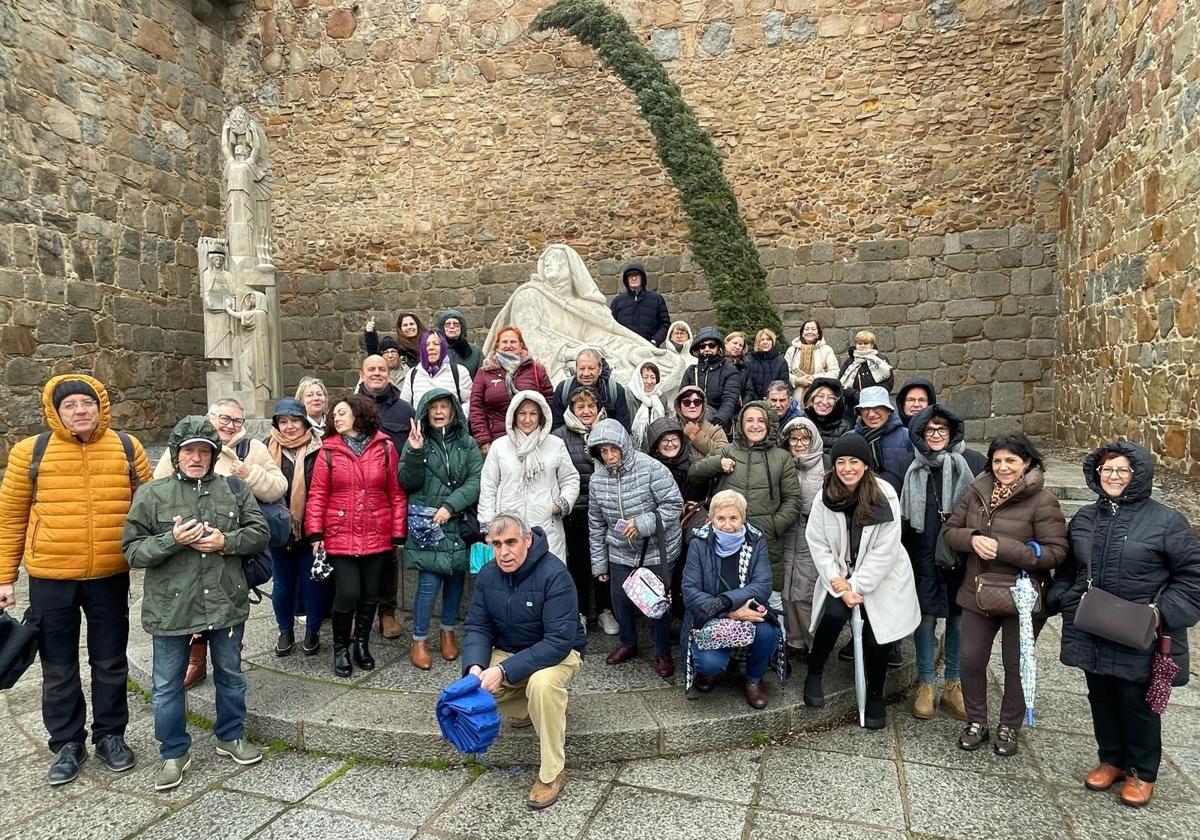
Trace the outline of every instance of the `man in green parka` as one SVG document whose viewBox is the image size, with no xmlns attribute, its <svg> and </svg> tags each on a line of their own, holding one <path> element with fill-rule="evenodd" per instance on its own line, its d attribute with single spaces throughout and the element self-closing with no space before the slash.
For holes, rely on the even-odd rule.
<svg viewBox="0 0 1200 840">
<path fill-rule="evenodd" d="M 442 659 L 453 662 L 460 654 L 455 634 L 469 563 L 469 546 L 464 536 L 478 541 L 478 520 L 469 515 L 464 526 L 464 511 L 474 513 L 479 497 L 483 457 L 466 424 L 458 398 L 443 388 L 428 391 L 418 404 L 415 420 L 401 456 L 400 479 L 408 498 L 409 527 L 404 550 L 405 568 L 418 570 L 418 584 L 413 607 L 413 637 L 409 657 L 414 666 L 427 671 L 433 663 L 426 643 L 433 606 L 439 587 L 442 591 L 442 614 L 440 622 L 440 646 Z"/>
<path fill-rule="evenodd" d="M 257 554 L 268 546 L 269 527 L 249 487 L 238 479 L 219 476 L 212 469 L 222 444 L 215 428 L 202 416 L 187 416 L 176 425 L 167 441 L 174 470 L 171 475 L 143 484 L 134 495 L 123 532 L 122 550 L 131 567 L 146 569 L 141 624 L 153 638 L 153 711 L 163 764 L 154 781 L 156 791 L 178 787 L 189 764 L 191 739 L 186 730 L 186 698 L 183 684 L 192 634 L 208 631 L 216 691 L 216 753 L 243 765 L 261 760 L 261 750 L 244 740 L 246 678 L 241 673 L 241 640 L 249 609 L 248 589 L 242 559 Z"/>
</svg>

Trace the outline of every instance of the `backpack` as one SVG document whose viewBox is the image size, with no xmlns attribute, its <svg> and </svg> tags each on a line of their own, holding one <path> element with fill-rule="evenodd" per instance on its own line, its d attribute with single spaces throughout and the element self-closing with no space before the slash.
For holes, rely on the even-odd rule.
<svg viewBox="0 0 1200 840">
<path fill-rule="evenodd" d="M 289 508 L 279 502 L 267 502 L 259 501 L 259 507 L 267 521 L 271 533 L 269 547 L 274 548 L 283 548 L 287 546 L 291 536 L 292 522 Z M 249 453 L 251 442 L 249 438 L 242 438 L 235 447 L 235 452 L 239 460 L 245 461 Z M 229 476 L 231 480 L 237 477 Z"/>
<path fill-rule="evenodd" d="M 250 602 L 254 604 L 261 604 L 264 594 L 258 588 L 271 580 L 273 569 L 272 543 L 269 541 L 269 545 L 256 554 L 242 557 L 242 569 L 246 579 Z M 244 489 L 248 489 L 244 482 L 236 476 L 227 476 L 226 480 L 230 488 L 236 495 Z M 268 525 L 272 530 L 272 540 L 274 540 L 274 526 L 268 517 Z M 270 504 L 260 502 L 260 509 L 265 510 Z M 287 526 L 290 533 L 290 514 Z"/>
<path fill-rule="evenodd" d="M 454 396 L 458 399 L 461 393 L 459 375 L 458 370 L 459 366 L 452 358 L 449 362 L 451 369 L 454 388 Z M 408 381 L 410 392 L 415 393 L 415 377 L 419 366 L 415 366 L 408 372 Z"/>
<path fill-rule="evenodd" d="M 30 502 L 30 507 L 37 502 L 37 482 L 41 463 L 53 433 L 48 431 L 39 434 L 35 440 L 28 473 L 32 491 Z M 121 442 L 127 462 L 130 481 L 131 497 L 141 483 L 135 467 L 135 453 L 132 438 L 127 434 L 118 430 L 117 434 Z"/>
</svg>

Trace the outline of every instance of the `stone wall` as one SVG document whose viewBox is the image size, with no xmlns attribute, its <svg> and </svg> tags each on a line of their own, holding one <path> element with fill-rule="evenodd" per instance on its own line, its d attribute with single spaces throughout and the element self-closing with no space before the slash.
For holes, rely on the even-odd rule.
<svg viewBox="0 0 1200 840">
<path fill-rule="evenodd" d="M 1063 182 L 1061 209 L 1062 353 L 1055 365 L 1059 405 L 1057 435 L 1084 446 L 1121 436 L 1143 441 L 1167 467 L 1200 475 L 1200 341 L 1197 337 L 1196 219 L 1200 201 L 1200 59 L 1197 50 L 1200 2 L 1171 0 L 1097 4 L 1071 0 L 1064 9 L 1066 23 Z"/>
<path fill-rule="evenodd" d="M 116 425 L 161 440 L 178 416 L 204 406 L 202 323 L 194 279 L 197 235 L 220 228 L 218 136 L 223 117 L 223 95 L 219 86 L 224 45 L 218 31 L 194 16 L 192 0 L 6 0 L 0 7 L 0 323 L 0 467 L 12 442 L 42 425 L 41 386 L 54 373 L 76 370 L 95 374 L 111 388 Z"/>
<path fill-rule="evenodd" d="M 859 328 L 877 333 L 880 348 L 897 366 L 897 385 L 917 374 L 934 380 L 940 395 L 968 418 L 970 432 L 975 438 L 1021 427 L 1033 434 L 1050 433 L 1054 393 L 1049 369 L 1056 349 L 1055 237 L 1024 226 L 896 240 L 871 240 L 854 243 L 843 259 L 829 240 L 800 247 L 762 248 L 771 295 L 780 307 L 789 336 L 796 334 L 802 321 L 813 316 L 827 324 L 826 339 L 836 348 L 846 348 Z M 284 292 L 284 380 L 291 383 L 315 370 L 333 387 L 353 385 L 361 356 L 360 331 L 367 314 L 377 315 L 380 329 L 391 329 L 395 310 L 411 307 L 424 316 L 451 305 L 463 311 L 478 342 L 516 285 L 532 273 L 532 262 L 476 269 L 443 269 L 409 274 L 334 272 L 297 275 Z M 714 316 L 701 277 L 686 253 L 645 259 L 652 286 L 664 292 L 673 313 L 685 312 L 694 327 L 712 323 Z M 618 289 L 621 263 L 609 257 L 588 265 L 602 290 L 610 296 Z"/>
</svg>

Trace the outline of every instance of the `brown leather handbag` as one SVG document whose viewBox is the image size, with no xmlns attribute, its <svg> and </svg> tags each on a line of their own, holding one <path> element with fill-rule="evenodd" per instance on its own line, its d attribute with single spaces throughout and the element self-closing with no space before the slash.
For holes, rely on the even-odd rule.
<svg viewBox="0 0 1200 840">
<path fill-rule="evenodd" d="M 1017 612 L 1011 589 L 1016 583 L 1016 576 L 999 573 L 980 573 L 976 578 L 976 607 L 991 617 L 1016 616 Z M 1030 575 L 1030 579 L 1039 593 L 1033 609 L 1034 615 L 1043 611 L 1043 596 L 1044 584 L 1041 579 Z"/>
</svg>

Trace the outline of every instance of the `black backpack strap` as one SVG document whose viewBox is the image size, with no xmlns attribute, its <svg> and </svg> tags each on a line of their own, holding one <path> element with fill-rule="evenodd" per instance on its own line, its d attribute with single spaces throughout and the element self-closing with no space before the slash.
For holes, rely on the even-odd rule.
<svg viewBox="0 0 1200 840">
<path fill-rule="evenodd" d="M 453 358 L 449 358 L 449 363 L 451 367 L 453 383 L 454 383 L 454 394 L 456 398 L 459 398 L 460 392 L 459 372 L 458 371 L 459 365 L 455 362 Z"/>
<path fill-rule="evenodd" d="M 128 464 L 131 493 L 135 492 L 140 483 L 140 478 L 137 473 L 135 452 L 132 438 L 128 434 L 118 431 L 117 434 L 121 442 Z"/>
<path fill-rule="evenodd" d="M 39 434 L 35 440 L 28 473 L 32 490 L 30 502 L 31 507 L 37 500 L 37 491 L 38 473 L 40 469 L 40 465 L 53 433 L 48 431 Z"/>
<path fill-rule="evenodd" d="M 250 451 L 252 440 L 248 437 L 243 437 L 237 444 L 235 448 L 235 453 L 239 460 L 245 461 Z"/>
</svg>

